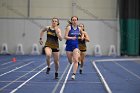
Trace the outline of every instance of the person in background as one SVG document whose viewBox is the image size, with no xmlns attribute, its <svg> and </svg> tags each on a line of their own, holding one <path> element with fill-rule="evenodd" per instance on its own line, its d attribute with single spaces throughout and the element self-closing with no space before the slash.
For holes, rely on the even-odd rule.
<svg viewBox="0 0 140 93">
<path fill-rule="evenodd" d="M 47 69 L 46 74 L 49 74 L 50 68 L 50 64 L 51 56 L 53 55 L 54 62 L 55 66 L 55 79 L 58 79 L 58 75 L 59 63 L 59 54 L 60 56 L 59 49 L 59 40 L 62 41 L 62 37 L 61 30 L 59 27 L 59 19 L 57 18 L 52 18 L 52 22 L 50 26 L 45 27 L 41 30 L 40 37 L 40 43 L 42 46 L 43 42 L 42 38 L 44 34 L 45 31 L 47 34 L 47 38 L 44 48 L 46 56 L 46 61 L 48 66 Z"/>
<path fill-rule="evenodd" d="M 80 56 L 79 60 L 80 68 L 79 73 L 82 74 L 84 62 L 87 48 L 86 46 L 86 42 L 89 42 L 90 40 L 88 35 L 87 32 L 85 32 L 84 24 L 80 23 L 79 26 L 83 31 L 84 37 L 83 41 L 82 39 L 81 41 L 81 36 L 80 34 L 78 40 L 79 44 Z"/>
</svg>

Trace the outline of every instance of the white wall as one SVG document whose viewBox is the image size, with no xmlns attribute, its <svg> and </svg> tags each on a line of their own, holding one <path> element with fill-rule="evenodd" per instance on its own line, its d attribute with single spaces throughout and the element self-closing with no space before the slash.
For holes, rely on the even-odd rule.
<svg viewBox="0 0 140 93">
<path fill-rule="evenodd" d="M 31 53 L 31 48 L 33 43 L 37 43 L 39 47 L 40 51 L 41 51 L 42 46 L 40 46 L 38 40 L 39 42 L 39 36 L 40 30 L 41 28 L 37 25 L 35 23 L 41 24 L 42 26 L 49 25 L 51 24 L 51 20 L 44 20 L 42 19 L 34 20 L 35 22 L 32 22 L 31 20 L 19 19 L 0 19 L 0 47 L 3 43 L 7 43 L 8 44 L 9 52 L 11 53 L 15 53 L 16 51 L 16 47 L 18 43 L 22 43 L 23 45 L 23 49 L 26 55 Z M 88 51 L 87 49 L 87 54 L 92 55 L 93 55 L 94 47 L 95 44 L 97 44 L 101 45 L 101 50 L 102 48 L 103 55 L 107 55 L 109 50 L 109 46 L 113 44 L 117 47 L 118 45 L 118 40 L 117 26 L 117 22 L 114 20 L 107 20 L 103 22 L 102 20 L 79 20 L 79 23 L 83 23 L 85 24 L 85 28 L 87 32 L 89 35 L 90 39 L 91 39 L 89 43 L 87 43 Z M 60 20 L 60 27 L 62 31 L 63 37 L 64 35 L 65 27 L 67 24 L 67 20 Z M 60 42 L 60 50 L 62 50 L 62 47 L 65 42 L 65 40 L 64 40 Z M 44 35 L 44 42 L 45 40 L 45 36 L 47 35 Z M 110 25 L 112 28 L 109 27 Z M 0 48 L 1 50 L 1 46 Z M 109 23 L 109 26 L 108 25 Z"/>
<path fill-rule="evenodd" d="M 11 17 L 18 18 L 23 18 L 27 17 L 36 18 L 52 18 L 52 16 L 54 16 L 63 19 L 61 18 L 66 19 L 72 16 L 72 15 L 76 15 L 81 19 L 96 19 L 95 16 L 99 19 L 115 19 L 116 17 L 116 10 L 117 0 L 0 0 L 0 17 L 8 17 L 13 18 Z M 30 1 L 30 3 L 27 2 Z"/>
<path fill-rule="evenodd" d="M 87 51 L 88 55 L 93 55 L 94 45 L 98 44 L 101 45 L 101 48 L 104 55 L 108 55 L 109 46 L 113 44 L 118 48 L 118 53 L 119 51 L 119 32 L 117 29 L 118 25 L 116 21 L 117 0 L 0 0 L 0 46 L 4 43 L 8 43 L 9 52 L 11 53 L 15 53 L 17 44 L 22 42 L 24 50 L 24 51 L 27 55 L 31 52 L 31 48 L 33 43 L 37 43 L 39 46 L 41 52 L 42 45 L 41 47 L 38 42 L 39 38 L 40 29 L 41 29 L 39 25 L 45 26 L 46 25 L 50 25 L 51 21 L 49 19 L 53 17 L 61 18 L 60 23 L 60 27 L 62 30 L 63 36 L 64 34 L 65 27 L 67 24 L 67 19 L 70 19 L 71 16 L 74 15 L 78 16 L 80 20 L 79 19 L 79 23 L 84 23 L 85 25 L 86 31 L 87 31 L 89 35 L 91 40 L 90 43 L 87 43 L 88 50 Z M 61 43 L 60 41 L 60 46 L 61 46 L 65 43 L 64 39 Z M 33 21 L 30 19 L 32 18 L 36 19 Z M 62 47 L 60 47 L 61 49 L 62 51 Z M 44 38 L 45 40 L 45 35 Z"/>
</svg>

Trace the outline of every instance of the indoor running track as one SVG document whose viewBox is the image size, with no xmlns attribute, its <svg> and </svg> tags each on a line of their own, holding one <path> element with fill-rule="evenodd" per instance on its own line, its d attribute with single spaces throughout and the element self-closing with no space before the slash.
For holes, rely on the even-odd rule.
<svg viewBox="0 0 140 93">
<path fill-rule="evenodd" d="M 36 56 L 32 56 L 26 55 L 22 56 L 10 55 L 0 55 L 0 93 L 139 93 L 140 91 L 140 61 L 133 60 L 127 60 L 127 62 L 123 60 L 122 61 L 106 60 L 107 59 L 113 59 L 110 57 L 100 57 L 86 56 L 85 64 L 84 67 L 83 74 L 79 74 L 79 68 L 76 75 L 76 79 L 74 80 L 71 79 L 72 71 L 72 65 L 69 64 L 66 56 L 61 56 L 60 58 L 59 79 L 54 79 L 54 64 L 52 59 L 51 62 L 51 69 L 50 74 L 45 74 L 47 66 L 45 60 L 46 60 L 44 55 Z M 16 62 L 12 62 L 12 58 L 16 58 Z M 122 58 L 118 58 L 116 59 L 120 59 Z"/>
</svg>

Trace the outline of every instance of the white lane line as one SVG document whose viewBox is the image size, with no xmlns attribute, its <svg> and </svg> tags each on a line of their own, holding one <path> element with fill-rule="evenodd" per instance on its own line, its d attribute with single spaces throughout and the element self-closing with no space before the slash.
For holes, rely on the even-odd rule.
<svg viewBox="0 0 140 93">
<path fill-rule="evenodd" d="M 14 81 L 12 81 L 0 81 L 0 82 L 5 83 L 9 83 Z M 15 81 L 16 82 L 25 82 L 23 81 Z"/>
<path fill-rule="evenodd" d="M 8 61 L 8 62 L 1 64 L 3 66 L 14 62 L 10 61 Z M 23 60 L 26 61 L 31 61 L 33 59 L 29 59 L 27 60 Z M 19 61 L 23 61 L 21 60 L 16 60 Z"/>
<path fill-rule="evenodd" d="M 16 79 L 6 85 L 1 88 L 0 87 L 0 91 L 1 91 L 7 87 L 15 82 L 25 76 L 32 72 L 38 68 L 45 64 L 46 63 L 42 64 L 33 69 L 27 73 Z"/>
<path fill-rule="evenodd" d="M 86 82 L 88 81 L 82 82 L 84 81 L 80 81 L 76 82 L 71 82 L 68 84 L 76 84 L 74 83 L 78 84 L 76 83 L 83 84 L 101 84 L 101 82 L 92 82 L 90 81 Z M 52 84 L 56 84 L 56 82 L 45 82 L 37 81 L 39 82 L 35 81 L 30 81 L 30 82 L 33 86 L 33 84 L 38 84 L 36 85 L 41 84 L 50 84 L 48 83 Z M 2 83 L 11 83 L 9 82 L 18 83 L 22 83 L 26 81 L 0 81 Z M 64 83 L 62 81 L 59 83 Z M 27 83 L 26 85 L 28 85 Z M 56 93 L 55 91 L 54 93 Z M 29 85 L 30 85 L 30 84 L 29 83 Z"/>
<path fill-rule="evenodd" d="M 103 84 L 107 92 L 108 93 L 112 93 L 111 89 L 110 88 L 104 78 L 100 71 L 96 65 L 94 61 L 92 63 L 97 72 L 99 76 L 101 81 Z"/>
<path fill-rule="evenodd" d="M 15 71 L 13 72 L 20 73 L 26 73 L 31 71 L 29 71 Z M 32 71 L 33 72 L 39 72 L 37 71 Z M 44 72 L 46 72 L 45 70 Z M 51 71 L 50 70 L 50 72 L 51 72 Z"/>
<path fill-rule="evenodd" d="M 123 66 L 121 64 L 114 62 L 114 63 L 122 68 L 126 71 L 134 76 L 139 79 L 140 79 L 140 76 L 134 73 Z"/>
<path fill-rule="evenodd" d="M 39 71 L 39 72 L 35 74 L 27 80 L 20 85 L 16 88 L 11 91 L 10 93 L 14 93 L 22 87 L 28 82 L 39 74 L 49 66 L 47 66 L 45 67 Z M 54 63 L 49 64 L 52 65 Z"/>
<path fill-rule="evenodd" d="M 53 90 L 52 93 L 56 93 L 56 91 L 60 83 L 60 82 L 64 76 L 64 75 L 66 72 L 70 64 L 68 62 L 68 64 L 60 78 Z"/>
<path fill-rule="evenodd" d="M 32 63 L 34 63 L 32 62 L 34 61 L 30 62 L 26 64 L 19 67 L 16 67 L 16 68 L 4 73 L 0 75 L 0 77 L 12 72 L 19 69 L 24 67 Z"/>
<path fill-rule="evenodd" d="M 64 89 L 66 84 L 71 70 L 73 66 L 73 63 L 72 63 L 68 72 L 64 82 L 61 88 L 60 93 L 63 93 Z"/>
<path fill-rule="evenodd" d="M 12 63 L 11 61 L 9 62 L 8 62 L 1 64 L 2 66 Z"/>
<path fill-rule="evenodd" d="M 0 68 L 0 70 L 9 69 L 7 68 L 13 67 L 17 65 L 24 64 L 20 62 L 18 63 L 9 65 L 3 68 Z M 11 63 L 12 63 L 12 62 L 11 61 Z"/>
<path fill-rule="evenodd" d="M 138 60 L 139 62 L 140 58 L 125 58 L 121 59 L 117 58 L 118 59 L 104 59 L 96 60 L 94 61 L 98 62 L 111 61 L 137 61 Z"/>
</svg>

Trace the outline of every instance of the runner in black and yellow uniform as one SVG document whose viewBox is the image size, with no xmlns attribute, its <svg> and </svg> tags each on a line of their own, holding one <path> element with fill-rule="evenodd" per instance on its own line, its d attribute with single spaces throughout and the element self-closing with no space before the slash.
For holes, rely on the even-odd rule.
<svg viewBox="0 0 140 93">
<path fill-rule="evenodd" d="M 79 26 L 83 31 L 84 36 L 84 40 L 81 40 L 81 35 L 79 35 L 78 40 L 80 53 L 80 60 L 79 58 L 80 64 L 80 71 L 79 69 L 80 74 L 82 74 L 84 62 L 85 57 L 86 53 L 85 53 L 87 49 L 86 44 L 86 42 L 89 42 L 89 37 L 87 33 L 88 32 L 85 32 L 84 24 L 79 24 Z"/>
<path fill-rule="evenodd" d="M 46 73 L 47 74 L 49 74 L 50 68 L 50 63 L 51 55 L 53 54 L 54 61 L 55 65 L 55 79 L 59 78 L 58 77 L 59 60 L 59 43 L 58 38 L 61 42 L 62 38 L 61 31 L 59 27 L 58 28 L 59 22 L 58 18 L 53 18 L 52 21 L 52 25 L 50 26 L 48 26 L 42 29 L 40 35 L 40 44 L 42 45 L 43 43 L 42 38 L 44 34 L 44 32 L 47 32 L 47 39 L 45 44 L 45 48 L 43 49 L 45 49 L 45 53 L 47 58 L 46 59 L 48 67 Z"/>
</svg>

